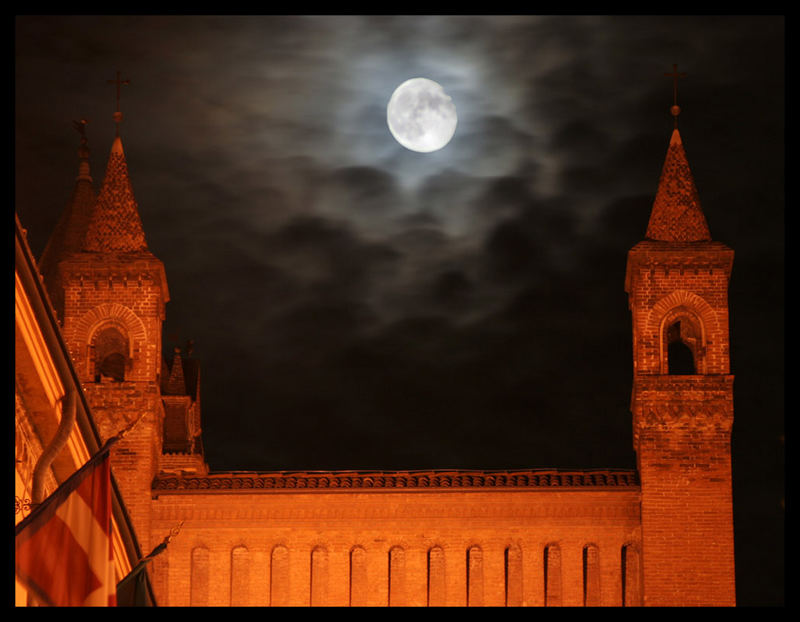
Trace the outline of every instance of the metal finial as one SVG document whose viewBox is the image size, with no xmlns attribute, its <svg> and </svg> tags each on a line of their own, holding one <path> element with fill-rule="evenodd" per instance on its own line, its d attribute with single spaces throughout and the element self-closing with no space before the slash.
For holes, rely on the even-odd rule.
<svg viewBox="0 0 800 622">
<path fill-rule="evenodd" d="M 88 141 L 86 133 L 86 126 L 89 122 L 85 119 L 81 119 L 80 121 L 73 121 L 73 126 L 80 135 L 81 137 L 81 148 L 78 153 L 83 157 L 88 157 Z"/>
<path fill-rule="evenodd" d="M 130 80 L 121 80 L 120 75 L 121 71 L 117 71 L 117 76 L 115 80 L 108 80 L 107 83 L 116 85 L 116 110 L 113 116 L 116 126 L 116 131 L 118 137 L 119 135 L 119 125 L 122 120 L 122 114 L 120 110 L 121 85 L 130 85 Z"/>
<path fill-rule="evenodd" d="M 673 78 L 673 104 L 670 110 L 671 113 L 674 118 L 675 127 L 677 128 L 678 122 L 678 115 L 680 114 L 681 110 L 677 103 L 677 95 L 678 79 L 688 76 L 685 72 L 678 73 L 677 68 L 677 64 L 673 64 L 673 72 L 664 74 L 665 76 Z"/>
<path fill-rule="evenodd" d="M 78 152 L 79 157 L 81 160 L 78 179 L 91 179 L 89 172 L 89 166 L 88 162 L 89 154 L 88 141 L 86 133 L 86 126 L 89 122 L 85 119 L 81 119 L 80 121 L 73 121 L 73 126 L 80 135 L 81 136 L 80 145 Z"/>
<path fill-rule="evenodd" d="M 168 544 L 171 540 L 179 534 L 183 525 L 185 521 L 181 520 L 179 524 L 171 529 L 169 535 L 164 539 Z"/>
<path fill-rule="evenodd" d="M 73 121 L 73 126 L 78 132 L 81 136 L 81 143 L 85 145 L 88 141 L 86 135 L 86 126 L 89 122 L 85 119 L 81 119 L 80 121 Z"/>
</svg>

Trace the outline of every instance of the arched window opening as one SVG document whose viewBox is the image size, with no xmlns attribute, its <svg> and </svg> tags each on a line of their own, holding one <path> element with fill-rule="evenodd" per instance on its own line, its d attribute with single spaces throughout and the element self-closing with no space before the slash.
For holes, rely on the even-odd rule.
<svg viewBox="0 0 800 622">
<path fill-rule="evenodd" d="M 471 546 L 467 551 L 467 606 L 484 606 L 484 586 L 483 557 L 481 548 L 478 546 Z"/>
<path fill-rule="evenodd" d="M 366 551 L 360 546 L 355 546 L 350 553 L 350 606 L 367 606 L 369 598 L 367 576 L 367 558 Z"/>
<path fill-rule="evenodd" d="M 116 326 L 108 326 L 96 332 L 92 340 L 91 347 L 93 352 L 94 368 L 94 382 L 110 381 L 123 382 L 129 365 L 128 348 L 128 339 Z"/>
<path fill-rule="evenodd" d="M 692 375 L 696 374 L 695 356 L 692 347 L 688 344 L 695 344 L 696 340 L 691 334 L 691 324 L 679 320 L 670 325 L 667 330 L 667 349 L 668 371 L 669 375 Z"/>
<path fill-rule="evenodd" d="M 621 571 L 622 579 L 622 604 L 627 607 L 634 606 L 641 606 L 641 573 L 639 552 L 636 546 L 628 544 L 622 547 Z"/>
<path fill-rule="evenodd" d="M 124 355 L 115 352 L 110 354 L 97 363 L 98 376 L 97 381 L 99 382 L 101 377 L 107 377 L 112 378 L 115 382 L 120 382 L 124 381 L 126 360 Z"/>
<path fill-rule="evenodd" d="M 584 606 L 591 607 L 599 606 L 600 602 L 600 574 L 598 546 L 590 544 L 583 547 L 583 594 Z"/>
</svg>

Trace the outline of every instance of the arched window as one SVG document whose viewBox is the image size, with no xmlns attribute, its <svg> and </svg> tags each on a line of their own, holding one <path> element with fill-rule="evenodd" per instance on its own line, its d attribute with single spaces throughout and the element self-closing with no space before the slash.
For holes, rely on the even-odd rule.
<svg viewBox="0 0 800 622">
<path fill-rule="evenodd" d="M 627 544 L 622 547 L 622 600 L 623 606 L 641 606 L 641 577 L 640 558 L 638 548 L 632 544 Z"/>
<path fill-rule="evenodd" d="M 686 306 L 680 306 L 673 309 L 664 317 L 662 325 L 662 373 L 673 375 L 692 375 L 705 373 L 705 340 L 702 322 L 698 316 Z"/>
<path fill-rule="evenodd" d="M 478 545 L 469 547 L 467 554 L 467 606 L 483 606 L 484 602 L 484 588 L 483 561 L 482 550 Z"/>
<path fill-rule="evenodd" d="M 118 303 L 103 303 L 87 311 L 76 320 L 71 331 L 71 339 L 80 348 L 76 353 L 76 361 L 81 382 L 104 382 L 155 379 L 157 375 L 154 364 L 159 359 L 140 355 L 147 350 L 146 344 L 155 345 L 154 335 L 148 336 L 148 332 L 142 320 L 130 308 Z"/>
<path fill-rule="evenodd" d="M 129 342 L 124 330 L 116 325 L 108 325 L 95 332 L 90 344 L 94 366 L 93 374 L 95 382 L 100 382 L 104 379 L 110 379 L 116 382 L 122 382 L 125 378 L 125 373 L 129 365 Z"/>
<path fill-rule="evenodd" d="M 365 549 L 360 546 L 355 546 L 350 553 L 350 606 L 366 606 L 368 602 L 367 563 L 367 557 Z"/>
<path fill-rule="evenodd" d="M 583 549 L 583 588 L 584 606 L 592 607 L 600 605 L 600 579 L 599 556 L 598 547 L 593 544 L 588 544 Z"/>
<path fill-rule="evenodd" d="M 696 371 L 694 358 L 694 354 L 690 346 L 682 339 L 681 332 L 681 321 L 677 321 L 667 328 L 667 336 L 668 344 L 667 348 L 668 372 L 671 375 L 694 375 Z"/>
</svg>

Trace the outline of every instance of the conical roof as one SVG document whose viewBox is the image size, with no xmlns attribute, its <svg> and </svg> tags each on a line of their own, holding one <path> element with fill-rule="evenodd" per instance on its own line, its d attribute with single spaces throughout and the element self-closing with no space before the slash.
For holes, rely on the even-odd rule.
<svg viewBox="0 0 800 622">
<path fill-rule="evenodd" d="M 680 134 L 677 127 L 673 130 L 646 233 L 646 239 L 671 242 L 711 241 L 710 232 L 699 199 L 683 146 Z"/>
<path fill-rule="evenodd" d="M 131 184 L 121 139 L 118 135 L 113 142 L 104 180 L 88 225 L 82 250 L 90 252 L 140 252 L 148 250 L 141 220 Z"/>
<path fill-rule="evenodd" d="M 164 388 L 164 393 L 170 395 L 186 395 L 186 387 L 183 370 L 183 363 L 181 358 L 179 349 L 176 348 L 169 377 Z"/>
<path fill-rule="evenodd" d="M 82 139 L 80 148 L 78 152 L 80 160 L 79 171 L 71 198 L 68 202 L 54 231 L 50 238 L 40 259 L 39 266 L 42 273 L 46 277 L 54 271 L 59 261 L 66 255 L 70 253 L 80 252 L 83 248 L 84 240 L 96 199 L 96 195 L 89 167 L 89 151 L 85 134 L 81 128 Z"/>
</svg>

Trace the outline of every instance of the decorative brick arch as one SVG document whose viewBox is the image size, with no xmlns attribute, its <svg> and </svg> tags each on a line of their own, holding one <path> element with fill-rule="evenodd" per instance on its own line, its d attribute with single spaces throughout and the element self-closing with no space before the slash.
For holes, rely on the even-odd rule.
<svg viewBox="0 0 800 622">
<path fill-rule="evenodd" d="M 131 309 L 118 303 L 102 303 L 87 312 L 77 320 L 75 330 L 76 337 L 79 348 L 86 353 L 87 373 L 91 375 L 92 358 L 89 352 L 89 347 L 97 332 L 108 327 L 116 327 L 128 341 L 127 357 L 135 368 L 136 361 L 136 353 L 142 350 L 147 338 L 147 333 L 143 322 Z"/>
<path fill-rule="evenodd" d="M 145 326 L 139 317 L 129 308 L 118 303 L 103 303 L 85 313 L 76 323 L 76 331 L 78 339 L 84 343 L 88 343 L 96 330 L 106 323 L 116 323 L 124 326 L 132 344 L 145 342 L 147 337 Z"/>
<path fill-rule="evenodd" d="M 696 374 L 706 374 L 706 364 L 705 355 L 709 334 L 716 334 L 719 328 L 717 315 L 713 308 L 701 297 L 694 293 L 686 290 L 676 290 L 657 301 L 649 313 L 645 327 L 646 334 L 656 336 L 658 340 L 658 348 L 660 363 L 660 374 L 668 374 L 668 365 L 666 332 L 669 325 L 678 320 L 686 318 L 696 333 L 697 342 L 691 346 L 695 361 Z"/>
</svg>

